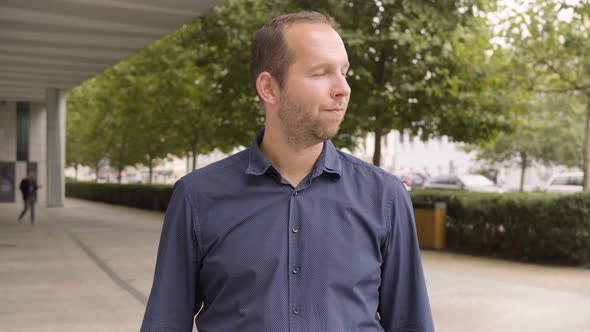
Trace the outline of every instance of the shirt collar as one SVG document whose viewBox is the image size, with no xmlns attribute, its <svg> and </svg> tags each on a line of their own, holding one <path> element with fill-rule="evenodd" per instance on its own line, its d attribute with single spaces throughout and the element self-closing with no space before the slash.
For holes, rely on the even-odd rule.
<svg viewBox="0 0 590 332">
<path fill-rule="evenodd" d="M 260 149 L 260 145 L 262 141 L 264 134 L 264 127 L 258 131 L 258 132 L 252 143 L 249 153 L 249 162 L 248 166 L 246 170 L 246 174 L 261 175 L 265 173 L 269 167 L 273 166 L 268 159 L 263 155 Z"/>
<path fill-rule="evenodd" d="M 342 174 L 342 166 L 340 157 L 336 149 L 331 140 L 325 140 L 322 151 L 316 163 L 312 172 L 312 177 L 319 176 L 323 171 L 336 175 L 340 178 Z M 257 134 L 251 145 L 249 153 L 249 162 L 246 170 L 246 174 L 259 175 L 265 174 L 269 167 L 273 167 L 271 163 L 262 153 L 260 149 L 260 145 L 264 136 L 264 127 Z"/>
</svg>

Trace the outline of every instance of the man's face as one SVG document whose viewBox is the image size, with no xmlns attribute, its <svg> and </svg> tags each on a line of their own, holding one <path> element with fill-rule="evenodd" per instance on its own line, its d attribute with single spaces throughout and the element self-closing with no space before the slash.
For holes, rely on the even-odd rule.
<svg viewBox="0 0 590 332">
<path fill-rule="evenodd" d="M 286 28 L 284 32 L 284 38 L 294 58 L 287 71 L 284 83 L 280 92 L 278 113 L 282 129 L 288 140 L 292 144 L 299 147 L 306 147 L 317 144 L 333 137 L 337 132 L 345 114 L 350 95 L 350 88 L 346 81 L 346 74 L 349 66 L 347 54 L 342 40 L 335 30 L 325 24 L 319 24 L 299 23 Z"/>
</svg>

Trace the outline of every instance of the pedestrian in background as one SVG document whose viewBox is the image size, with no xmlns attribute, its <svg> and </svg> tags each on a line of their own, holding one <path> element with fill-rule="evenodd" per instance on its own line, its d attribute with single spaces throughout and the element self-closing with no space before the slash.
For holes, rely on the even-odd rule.
<svg viewBox="0 0 590 332">
<path fill-rule="evenodd" d="M 27 173 L 27 177 L 22 180 L 19 187 L 22 194 L 24 205 L 24 209 L 19 216 L 18 221 L 19 224 L 29 208 L 30 208 L 31 224 L 34 225 L 34 206 L 36 202 L 36 192 L 41 187 L 37 185 L 36 180 L 34 176 L 34 172 L 30 170 Z"/>
</svg>

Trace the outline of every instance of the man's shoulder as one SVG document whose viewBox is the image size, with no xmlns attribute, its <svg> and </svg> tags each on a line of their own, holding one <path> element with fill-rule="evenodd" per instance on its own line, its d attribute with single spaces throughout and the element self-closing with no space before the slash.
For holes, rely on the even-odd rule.
<svg viewBox="0 0 590 332">
<path fill-rule="evenodd" d="M 178 182 L 184 184 L 203 184 L 213 180 L 219 176 L 227 177 L 237 173 L 235 172 L 245 172 L 249 158 L 249 148 L 248 148 L 223 159 L 212 163 L 189 173 L 182 177 Z"/>
<path fill-rule="evenodd" d="M 393 174 L 381 168 L 343 151 L 337 150 L 342 165 L 344 170 L 349 170 L 353 176 L 361 174 L 369 178 L 374 180 L 377 184 L 381 184 L 395 188 L 403 188 L 403 184 L 399 178 Z"/>
<path fill-rule="evenodd" d="M 343 168 L 348 168 L 356 172 L 362 172 L 374 175 L 375 176 L 381 178 L 385 181 L 394 181 L 397 177 L 381 168 L 361 159 L 357 157 L 347 153 L 337 149 L 338 155 L 342 162 Z"/>
</svg>

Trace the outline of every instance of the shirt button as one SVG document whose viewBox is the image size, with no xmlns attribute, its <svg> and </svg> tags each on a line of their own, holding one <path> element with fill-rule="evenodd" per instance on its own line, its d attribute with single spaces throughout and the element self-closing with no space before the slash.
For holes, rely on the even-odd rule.
<svg viewBox="0 0 590 332">
<path fill-rule="evenodd" d="M 295 315 L 299 315 L 300 312 L 298 308 L 294 308 L 296 309 L 293 309 L 293 314 Z"/>
<path fill-rule="evenodd" d="M 294 269 L 293 267 L 293 271 L 292 269 L 293 274 L 298 274 L 299 272 L 299 268 L 295 267 Z"/>
<path fill-rule="evenodd" d="M 293 234 L 294 233 L 298 233 L 299 232 L 299 228 L 295 227 L 292 229 Z"/>
<path fill-rule="evenodd" d="M 298 191 L 294 191 L 293 194 L 295 196 L 299 195 L 298 194 Z"/>
</svg>

